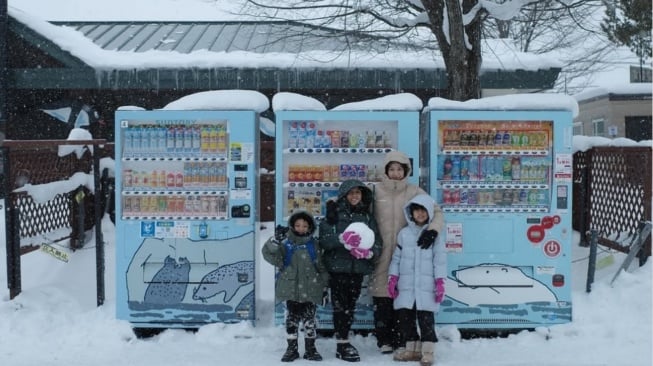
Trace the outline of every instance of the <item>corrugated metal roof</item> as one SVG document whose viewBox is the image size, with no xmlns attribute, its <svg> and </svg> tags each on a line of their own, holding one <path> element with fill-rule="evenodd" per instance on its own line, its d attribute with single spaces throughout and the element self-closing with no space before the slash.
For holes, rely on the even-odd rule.
<svg viewBox="0 0 653 366">
<path fill-rule="evenodd" d="M 223 52 L 242 51 L 258 53 L 298 53 L 312 51 L 342 52 L 354 48 L 381 51 L 388 48 L 389 44 L 387 40 L 349 32 L 289 21 L 259 21 L 253 22 L 235 21 L 233 22 L 54 22 L 54 24 L 70 27 L 82 33 L 103 49 L 128 52 L 165 51 L 173 51 L 186 54 L 202 50 L 214 52 Z"/>
</svg>

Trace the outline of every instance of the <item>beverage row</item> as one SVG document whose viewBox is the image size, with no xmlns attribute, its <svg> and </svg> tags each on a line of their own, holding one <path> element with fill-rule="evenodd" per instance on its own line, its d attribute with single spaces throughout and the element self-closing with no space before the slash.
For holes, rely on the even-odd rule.
<svg viewBox="0 0 653 366">
<path fill-rule="evenodd" d="M 223 162 L 185 162 L 183 165 L 183 170 L 172 171 L 160 170 L 146 170 L 124 169 L 122 173 L 123 180 L 122 182 L 124 190 L 174 190 L 183 189 L 187 190 L 192 189 L 215 189 L 226 188 L 228 183 L 227 172 L 227 164 Z"/>
<path fill-rule="evenodd" d="M 390 134 L 385 131 L 369 131 L 358 132 L 347 130 L 327 130 L 317 129 L 315 122 L 291 122 L 289 125 L 287 148 L 392 148 L 392 140 Z"/>
<path fill-rule="evenodd" d="M 491 129 L 478 129 L 474 130 L 456 129 L 445 129 L 443 132 L 443 144 L 445 149 L 453 149 L 463 147 L 485 148 L 494 149 L 536 149 L 547 148 L 549 144 L 548 137 L 548 132 L 544 130 L 498 130 L 493 128 Z"/>
<path fill-rule="evenodd" d="M 123 216 L 170 216 L 203 217 L 207 216 L 216 217 L 227 217 L 227 200 L 226 196 L 188 195 L 122 195 L 122 212 Z"/>
<path fill-rule="evenodd" d="M 464 188 L 460 189 L 442 189 L 442 195 L 441 204 L 448 205 L 499 205 L 503 206 L 522 205 L 548 205 L 547 190 L 535 189 L 469 189 Z"/>
<path fill-rule="evenodd" d="M 357 179 L 370 182 L 380 181 L 383 173 L 376 165 L 356 164 L 341 164 L 319 165 L 313 165 L 291 164 L 288 168 L 288 182 L 310 182 L 314 181 L 323 182 L 333 182 L 344 181 L 350 179 Z"/>
<path fill-rule="evenodd" d="M 153 125 L 135 125 L 123 129 L 123 157 L 158 156 L 167 156 L 171 154 L 194 157 L 212 155 L 221 155 L 226 156 L 228 141 L 226 124 L 184 125 Z"/>
<path fill-rule="evenodd" d="M 549 176 L 549 164 L 548 159 L 536 157 L 510 156 L 455 156 L 445 156 L 443 158 L 439 176 L 439 180 L 452 181 L 514 181 L 528 183 L 547 183 Z"/>
</svg>

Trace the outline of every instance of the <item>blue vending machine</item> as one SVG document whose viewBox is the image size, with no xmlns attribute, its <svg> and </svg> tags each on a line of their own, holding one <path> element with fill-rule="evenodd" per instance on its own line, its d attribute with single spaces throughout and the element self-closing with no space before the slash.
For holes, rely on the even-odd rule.
<svg viewBox="0 0 653 366">
<path fill-rule="evenodd" d="M 118 318 L 130 321 L 135 328 L 195 328 L 213 322 L 229 323 L 255 319 L 254 267 L 258 193 L 258 114 L 253 111 L 142 111 L 120 110 L 115 113 L 116 129 L 116 228 L 116 309 Z"/>
<path fill-rule="evenodd" d="M 423 136 L 428 136 L 422 155 L 428 176 L 423 182 L 442 207 L 445 215 L 446 231 L 440 234 L 448 253 L 448 275 L 446 281 L 446 296 L 436 318 L 438 325 L 452 324 L 460 328 L 528 329 L 571 321 L 572 185 L 572 118 L 575 102 L 568 102 L 565 96 L 538 96 L 538 106 L 528 105 L 530 96 L 506 96 L 453 104 L 439 98 L 433 98 L 425 110 L 422 126 Z M 523 97 L 525 103 L 513 103 Z"/>
<path fill-rule="evenodd" d="M 290 215 L 297 210 L 307 210 L 320 221 L 325 216 L 325 201 L 336 196 L 341 182 L 348 179 L 358 179 L 369 185 L 372 190 L 384 173 L 383 164 L 386 153 L 395 149 L 403 151 L 414 161 L 413 173 L 409 180 L 417 185 L 419 177 L 419 155 L 418 138 L 420 111 L 423 105 L 418 101 L 421 107 L 417 110 L 377 111 L 345 110 L 317 111 L 303 111 L 275 110 L 276 120 L 276 224 L 286 225 Z M 374 329 L 372 297 L 366 292 L 367 278 L 359 300 L 352 329 L 362 331 Z M 331 304 L 318 307 L 318 330 L 333 330 Z M 275 324 L 284 324 L 285 302 L 275 301 Z"/>
</svg>

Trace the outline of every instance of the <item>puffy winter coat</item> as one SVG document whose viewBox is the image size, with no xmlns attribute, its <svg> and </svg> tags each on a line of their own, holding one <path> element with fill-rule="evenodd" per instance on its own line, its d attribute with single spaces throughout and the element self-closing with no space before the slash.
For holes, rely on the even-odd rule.
<svg viewBox="0 0 653 366">
<path fill-rule="evenodd" d="M 295 247 L 290 258 L 288 265 L 284 266 L 284 261 L 287 251 L 285 244 L 275 242 L 273 237 L 267 240 L 262 249 L 263 258 L 280 270 L 275 283 L 275 296 L 277 301 L 293 300 L 299 302 L 306 302 L 321 303 L 324 290 L 328 282 L 328 273 L 322 261 L 322 250 L 317 239 L 313 236 L 316 226 L 311 216 L 310 226 L 312 229 L 309 236 L 298 236 L 292 230 L 288 231 L 286 242 Z M 308 249 L 298 247 L 310 241 L 314 242 L 315 260 L 311 258 Z M 291 216 L 288 222 L 294 222 Z"/>
<path fill-rule="evenodd" d="M 325 266 L 329 272 L 346 273 L 371 274 L 374 270 L 375 262 L 381 253 L 382 241 L 375 218 L 370 211 L 373 200 L 373 193 L 365 184 L 357 180 L 349 180 L 342 183 L 339 189 L 337 201 L 337 223 L 333 225 L 329 224 L 326 220 L 322 220 L 319 225 L 319 237 L 320 245 L 324 251 L 323 257 Z M 367 225 L 374 233 L 374 243 L 371 249 L 373 256 L 369 259 L 355 259 L 339 240 L 339 236 L 353 222 L 361 222 Z M 353 187 L 359 187 L 362 192 L 362 200 L 356 207 L 352 207 L 347 200 L 346 195 Z"/>
<path fill-rule="evenodd" d="M 394 309 L 405 308 L 411 309 L 415 303 L 417 310 L 431 311 L 436 312 L 440 306 L 435 301 L 435 278 L 446 278 L 447 265 L 446 254 L 442 238 L 438 236 L 435 244 L 429 249 L 422 249 L 417 246 L 417 239 L 426 226 L 417 226 L 411 219 L 409 207 L 410 203 L 416 203 L 426 208 L 430 219 L 433 215 L 434 200 L 428 195 L 418 195 L 406 204 L 404 212 L 408 225 L 399 232 L 398 239 L 398 244 L 393 254 L 389 269 L 389 274 L 399 276 L 397 287 L 399 295 L 394 301 Z"/>
<path fill-rule="evenodd" d="M 408 182 L 411 171 L 410 159 L 401 151 L 391 151 L 385 155 L 384 168 L 391 162 L 398 162 L 407 168 L 405 177 L 401 180 L 391 180 L 384 174 L 381 182 L 376 184 L 374 194 L 375 201 L 374 206 L 375 217 L 379 226 L 383 243 L 383 249 L 381 255 L 378 259 L 374 273 L 370 280 L 369 291 L 373 297 L 388 297 L 387 288 L 388 269 L 392 255 L 396 247 L 396 239 L 401 228 L 405 227 L 407 223 L 404 213 L 404 205 L 411 199 L 419 194 L 427 194 L 421 188 Z M 434 204 L 432 218 L 429 228 L 435 230 L 441 235 L 444 225 L 444 220 L 442 211 L 439 205 Z"/>
</svg>

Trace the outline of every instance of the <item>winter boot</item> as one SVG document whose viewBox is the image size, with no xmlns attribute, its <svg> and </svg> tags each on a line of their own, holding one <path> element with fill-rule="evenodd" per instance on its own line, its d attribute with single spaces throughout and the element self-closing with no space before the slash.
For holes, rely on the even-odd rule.
<svg viewBox="0 0 653 366">
<path fill-rule="evenodd" d="M 312 361 L 322 361 L 322 357 L 318 352 L 315 346 L 315 343 L 316 339 L 314 338 L 305 338 L 305 352 L 303 356 L 304 359 Z"/>
<path fill-rule="evenodd" d="M 420 361 L 420 365 L 423 366 L 430 366 L 433 364 L 434 360 L 435 342 L 423 342 L 422 345 L 422 356 Z"/>
<path fill-rule="evenodd" d="M 287 340 L 288 346 L 281 360 L 283 362 L 291 362 L 299 358 L 298 345 L 298 340 L 295 338 L 288 338 Z"/>
<path fill-rule="evenodd" d="M 414 352 L 412 354 L 412 358 L 409 360 L 412 361 L 420 361 L 422 356 L 422 342 L 418 341 L 416 341 L 415 344 Z"/>
<path fill-rule="evenodd" d="M 338 340 L 337 345 L 336 358 L 341 359 L 344 361 L 353 362 L 359 362 L 360 358 L 359 354 L 356 348 L 351 345 L 347 340 Z"/>
<path fill-rule="evenodd" d="M 410 341 L 406 342 L 406 346 L 398 348 L 395 352 L 393 358 L 394 361 L 421 361 L 421 352 L 420 354 L 421 342 Z"/>
</svg>

